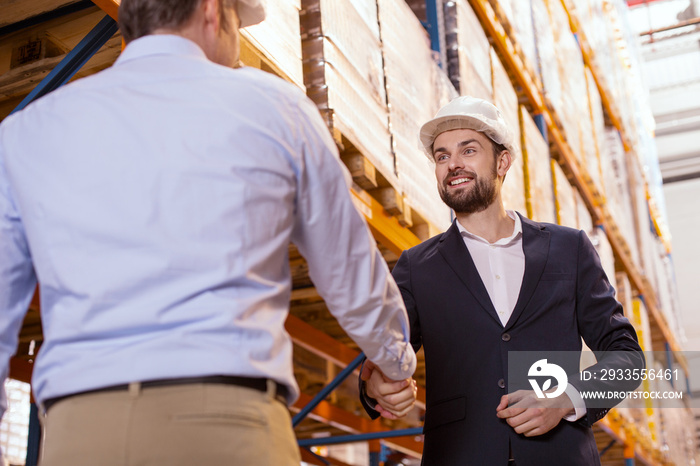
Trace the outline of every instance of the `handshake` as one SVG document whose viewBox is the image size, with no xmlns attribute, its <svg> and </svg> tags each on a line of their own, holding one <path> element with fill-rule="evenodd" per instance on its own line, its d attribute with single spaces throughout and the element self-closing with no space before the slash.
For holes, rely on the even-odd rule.
<svg viewBox="0 0 700 466">
<path fill-rule="evenodd" d="M 415 380 L 411 378 L 403 380 L 394 380 L 387 378 L 377 366 L 369 360 L 365 360 L 360 376 L 361 380 L 365 382 L 365 387 L 364 394 L 360 395 L 373 399 L 365 401 L 376 401 L 374 408 L 382 417 L 393 420 L 403 417 L 412 409 L 416 401 L 417 391 L 417 385 Z"/>
</svg>

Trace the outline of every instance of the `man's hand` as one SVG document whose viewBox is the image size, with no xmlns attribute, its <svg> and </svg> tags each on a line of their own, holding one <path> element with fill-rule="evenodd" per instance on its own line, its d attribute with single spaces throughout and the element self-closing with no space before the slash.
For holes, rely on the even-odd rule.
<svg viewBox="0 0 700 466">
<path fill-rule="evenodd" d="M 378 405 L 374 408 L 383 417 L 394 420 L 404 416 L 411 410 L 416 400 L 417 390 L 416 382 L 411 378 L 399 381 L 394 380 L 387 378 L 377 366 L 369 360 L 366 360 L 360 375 L 361 379 L 366 382 L 366 392 L 368 396 L 378 401 Z"/>
<path fill-rule="evenodd" d="M 502 419 L 506 419 L 508 424 L 518 433 L 530 437 L 544 434 L 554 428 L 561 420 L 565 416 L 571 413 L 575 408 L 566 393 L 556 398 L 537 398 L 534 391 L 520 390 L 503 396 L 497 408 L 497 416 Z"/>
</svg>

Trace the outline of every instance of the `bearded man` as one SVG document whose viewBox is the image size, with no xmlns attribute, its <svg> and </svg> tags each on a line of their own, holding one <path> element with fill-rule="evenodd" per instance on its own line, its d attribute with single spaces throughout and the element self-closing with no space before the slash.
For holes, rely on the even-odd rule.
<svg viewBox="0 0 700 466">
<path fill-rule="evenodd" d="M 494 104 L 464 95 L 450 102 L 420 129 L 421 141 L 434 166 L 440 197 L 456 214 L 450 229 L 402 253 L 392 273 L 401 291 L 411 321 L 411 341 L 414 349 L 424 348 L 426 373 L 426 401 L 423 465 L 592 465 L 601 464 L 591 427 L 620 399 L 597 403 L 582 399 L 582 391 L 614 388 L 595 380 L 583 380 L 578 371 L 583 339 L 599 359 L 589 371 L 644 368 L 644 359 L 633 327 L 625 317 L 594 248 L 584 231 L 557 225 L 535 222 L 504 207 L 501 196 L 503 181 L 517 154 L 513 133 Z M 387 380 L 376 366 L 368 361 L 361 371 L 363 402 L 371 417 L 397 418 L 409 411 L 413 390 Z M 544 395 L 515 380 L 512 374 L 556 365 L 547 362 L 519 367 L 508 358 L 543 351 L 552 361 L 563 354 L 574 356 L 569 366 L 568 383 L 561 381 Z M 623 388 L 634 389 L 638 381 Z"/>
</svg>

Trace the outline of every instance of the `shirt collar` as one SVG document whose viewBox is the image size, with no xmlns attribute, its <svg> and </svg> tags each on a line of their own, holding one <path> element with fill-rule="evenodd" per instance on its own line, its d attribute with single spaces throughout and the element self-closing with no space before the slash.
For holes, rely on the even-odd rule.
<svg viewBox="0 0 700 466">
<path fill-rule="evenodd" d="M 158 55 L 176 55 L 196 57 L 206 59 L 207 58 L 203 50 L 194 42 L 178 35 L 156 34 L 141 37 L 130 42 L 116 61 L 117 65 L 124 62 L 139 58 Z"/>
<path fill-rule="evenodd" d="M 493 245 L 506 246 L 520 239 L 522 235 L 522 223 L 520 218 L 514 210 L 506 210 L 507 215 L 515 221 L 513 232 L 509 237 L 503 238 L 493 243 L 488 242 L 487 240 L 466 230 L 462 224 L 458 221 L 455 222 L 462 236 L 468 238 L 480 241 L 487 244 Z"/>
</svg>

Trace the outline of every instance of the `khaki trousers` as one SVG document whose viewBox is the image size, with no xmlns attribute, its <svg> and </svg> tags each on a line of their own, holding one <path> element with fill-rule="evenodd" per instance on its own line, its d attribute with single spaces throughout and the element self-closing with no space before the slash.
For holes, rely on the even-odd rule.
<svg viewBox="0 0 700 466">
<path fill-rule="evenodd" d="M 153 465 L 182 466 L 217 465 L 254 466 L 300 466 L 300 456 L 286 406 L 274 397 L 274 384 L 270 383 L 267 392 L 232 385 L 212 384 L 195 384 L 142 388 L 139 383 L 132 383 L 128 390 L 77 395 L 56 403 L 44 417 L 40 416 L 44 430 L 39 466 L 142 466 Z"/>
</svg>

